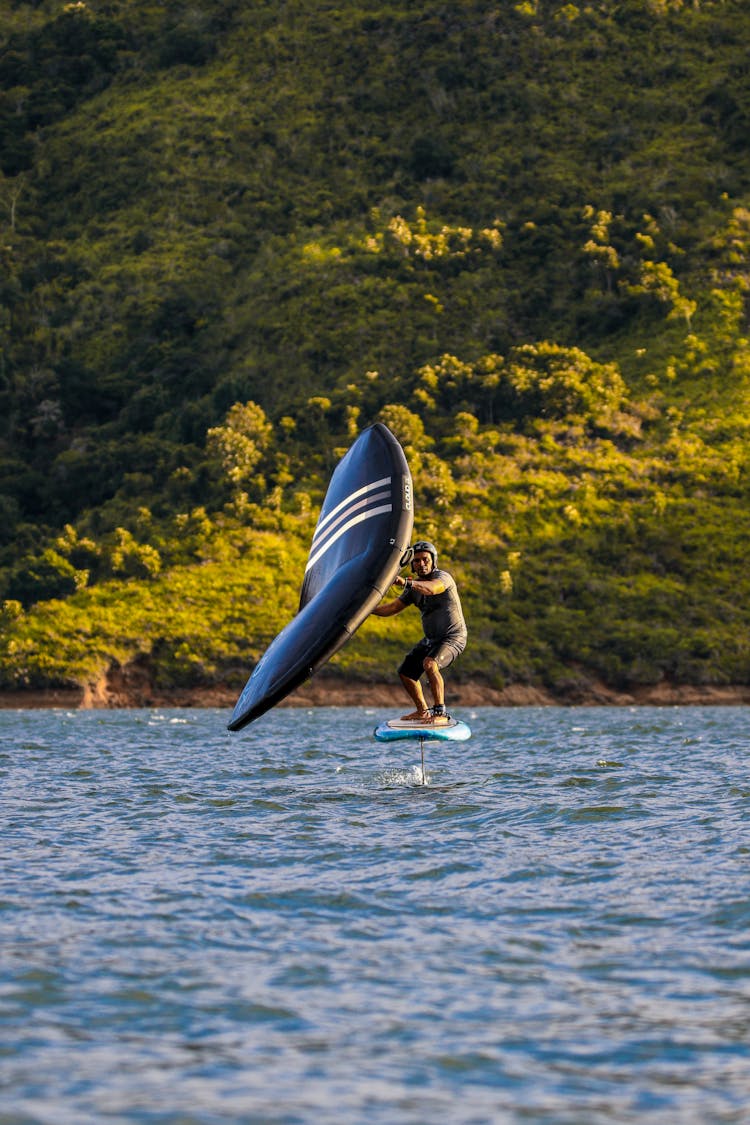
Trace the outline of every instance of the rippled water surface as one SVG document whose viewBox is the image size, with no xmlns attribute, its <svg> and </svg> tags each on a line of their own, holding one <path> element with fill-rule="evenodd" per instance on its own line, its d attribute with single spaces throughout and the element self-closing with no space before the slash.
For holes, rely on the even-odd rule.
<svg viewBox="0 0 750 1125">
<path fill-rule="evenodd" d="M 0 906 L 0 1123 L 66 1122 L 461 1123 L 748 1122 L 750 1115 L 750 711 L 739 708 L 479 710 L 465 714 L 474 732 L 470 743 L 427 746 L 427 784 L 422 786 L 418 743 L 377 744 L 370 735 L 378 715 L 364 709 L 276 710 L 239 735 L 228 735 L 221 711 L 0 712 L 2 843 Z"/>
</svg>

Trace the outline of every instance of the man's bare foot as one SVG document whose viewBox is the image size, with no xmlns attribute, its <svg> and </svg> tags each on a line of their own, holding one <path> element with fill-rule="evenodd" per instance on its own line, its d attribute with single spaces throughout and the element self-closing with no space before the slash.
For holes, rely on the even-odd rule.
<svg viewBox="0 0 750 1125">
<path fill-rule="evenodd" d="M 424 710 L 418 710 L 401 717 L 401 721 L 416 721 L 427 722 L 431 720 L 431 714 L 430 710 L 426 709 Z"/>
</svg>

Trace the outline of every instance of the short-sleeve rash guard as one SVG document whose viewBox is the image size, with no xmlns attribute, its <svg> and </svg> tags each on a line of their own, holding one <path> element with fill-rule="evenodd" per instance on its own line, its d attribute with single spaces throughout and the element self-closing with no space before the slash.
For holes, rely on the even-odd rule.
<svg viewBox="0 0 750 1125">
<path fill-rule="evenodd" d="M 406 605 L 414 605 L 420 610 L 425 637 L 433 641 L 449 641 L 466 643 L 467 631 L 457 587 L 454 578 L 446 571 L 435 569 L 425 580 L 440 579 L 446 588 L 442 593 L 431 595 L 420 594 L 412 589 L 405 589 L 398 598 Z"/>
</svg>

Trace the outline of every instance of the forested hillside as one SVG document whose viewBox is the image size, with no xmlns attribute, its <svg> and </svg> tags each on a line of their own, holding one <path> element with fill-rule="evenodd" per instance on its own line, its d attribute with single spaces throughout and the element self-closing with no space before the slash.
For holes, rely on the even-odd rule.
<svg viewBox="0 0 750 1125">
<path fill-rule="evenodd" d="M 114 665 L 137 661 L 160 686 L 241 682 L 266 643 L 293 613 L 310 532 L 330 470 L 360 429 L 379 418 L 402 439 L 415 479 L 418 535 L 434 538 L 464 594 L 472 641 L 454 676 L 539 684 L 563 694 L 591 676 L 617 687 L 660 682 L 750 684 L 749 480 L 750 294 L 750 14 L 745 0 L 560 0 L 328 3 L 324 0 L 0 3 L 0 687 L 92 683 Z M 405 613 L 396 623 L 370 619 L 335 663 L 360 679 L 385 675 L 418 624 Z"/>
</svg>

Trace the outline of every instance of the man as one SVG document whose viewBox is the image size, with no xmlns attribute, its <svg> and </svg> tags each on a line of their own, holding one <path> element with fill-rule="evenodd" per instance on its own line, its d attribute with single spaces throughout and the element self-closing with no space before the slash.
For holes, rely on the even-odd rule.
<svg viewBox="0 0 750 1125">
<path fill-rule="evenodd" d="M 450 665 L 464 650 L 467 639 L 467 630 L 455 581 L 449 572 L 437 569 L 437 550 L 431 542 L 421 541 L 414 545 L 411 566 L 414 578 L 396 577 L 394 584 L 405 589 L 395 600 L 382 603 L 372 611 L 376 616 L 390 616 L 400 613 L 409 605 L 415 605 L 421 612 L 424 637 L 405 657 L 398 670 L 401 681 L 416 709 L 402 719 L 423 722 L 444 723 L 448 721 L 444 698 L 444 683 L 441 671 Z M 427 677 L 434 703 L 433 709 L 428 708 L 420 681 L 423 672 Z"/>
</svg>

